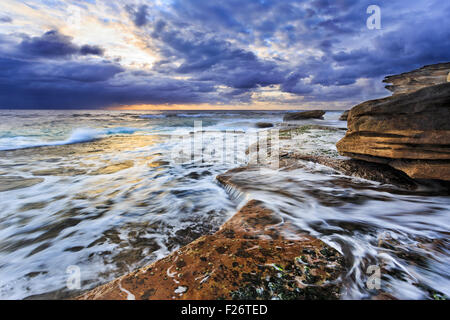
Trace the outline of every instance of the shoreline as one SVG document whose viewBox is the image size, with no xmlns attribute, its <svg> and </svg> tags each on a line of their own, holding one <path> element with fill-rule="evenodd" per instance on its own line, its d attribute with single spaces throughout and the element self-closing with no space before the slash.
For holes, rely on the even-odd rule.
<svg viewBox="0 0 450 320">
<path fill-rule="evenodd" d="M 341 284 L 338 279 L 343 269 L 343 258 L 338 252 L 321 241 L 305 234 L 283 235 L 289 225 L 280 225 L 280 219 L 257 201 L 250 201 L 229 220 L 213 235 L 203 236 L 166 257 L 106 284 L 93 289 L 75 299 L 80 300 L 145 300 L 149 299 L 162 300 L 201 300 L 234 299 L 244 300 L 265 299 L 338 299 Z"/>
<path fill-rule="evenodd" d="M 319 251 L 335 250 L 318 239 L 291 229 L 288 224 L 280 225 L 280 219 L 261 204 L 250 201 L 225 222 L 216 233 L 202 236 L 146 266 L 138 268 L 111 281 L 88 290 L 78 297 L 70 295 L 68 299 L 256 299 L 340 299 L 342 285 L 339 281 L 347 271 L 342 255 L 335 253 L 331 261 Z M 448 183 L 413 179 L 404 173 L 384 164 L 368 162 L 339 155 L 334 148 L 337 139 L 344 134 L 345 128 L 314 124 L 305 124 L 290 122 L 273 122 L 273 127 L 261 131 L 279 130 L 280 149 L 279 156 L 280 170 L 287 171 L 301 169 L 311 170 L 313 164 L 328 167 L 322 173 L 332 176 L 338 173 L 343 174 L 342 180 L 354 177 L 377 182 L 379 191 L 412 193 L 425 196 L 448 195 Z M 219 174 L 214 178 L 230 196 L 247 194 L 239 188 L 239 174 L 263 168 L 266 164 L 260 166 L 248 166 L 234 168 Z M 84 154 L 97 153 L 97 146 L 107 141 L 113 145 L 105 150 L 114 151 L 118 145 L 125 150 L 136 148 L 121 136 L 113 136 L 99 141 L 66 145 L 62 149 L 76 149 Z M 3 152 L 26 156 L 32 153 L 40 154 L 52 149 L 56 154 L 61 153 L 60 146 L 47 146 Z M 125 163 L 108 163 L 101 171 L 90 169 L 86 174 L 114 173 L 131 167 Z M 54 175 L 74 175 L 79 172 L 65 171 L 35 171 L 39 176 Z M 255 257 L 245 255 L 238 262 L 231 260 L 233 256 L 238 257 L 243 252 L 257 250 L 261 254 Z M 229 249 L 231 257 L 219 252 L 209 253 L 214 246 Z M 137 135 L 130 135 L 143 145 L 150 141 L 154 142 L 155 137 L 148 136 L 143 140 Z M 258 146 L 250 146 L 246 152 L 250 159 L 259 151 Z M 388 293 L 382 291 L 379 295 L 368 295 L 373 299 L 391 299 Z M 214 279 L 211 272 L 218 269 L 227 277 Z M 180 284 L 175 287 L 167 286 L 167 280 L 171 280 L 172 276 Z M 335 271 L 331 272 L 324 265 L 336 263 Z M 188 266 L 176 265 L 180 255 Z M 276 246 L 282 251 L 265 255 Z M 240 234 L 237 238 L 226 237 L 232 233 Z M 257 291 L 253 290 L 255 283 L 259 284 Z M 279 281 L 279 275 L 288 282 Z M 161 272 L 150 271 L 153 267 Z M 268 143 L 269 153 L 271 142 L 269 138 Z M 229 284 L 222 288 L 224 281 Z M 223 232 L 223 228 L 233 232 Z M 298 282 L 299 275 L 304 277 Z M 250 227 L 243 229 L 243 224 Z M 292 283 L 299 284 L 292 287 Z M 271 280 L 265 281 L 268 276 Z"/>
<path fill-rule="evenodd" d="M 343 258 L 337 251 L 320 240 L 290 228 L 288 224 L 280 223 L 281 219 L 257 201 L 250 200 L 228 220 L 214 234 L 203 236 L 172 253 L 168 256 L 107 283 L 94 288 L 75 298 L 79 300 L 101 299 L 153 299 L 157 300 L 190 299 L 198 300 L 231 299 L 266 299 L 270 298 L 291 299 L 339 299 L 341 283 L 337 281 L 343 269 Z M 235 172 L 244 171 L 248 168 L 237 167 L 218 175 L 215 179 L 224 189 L 239 191 L 233 187 L 231 181 Z M 300 126 L 291 124 L 280 131 L 280 135 L 296 131 Z M 342 129 L 308 124 L 307 128 L 336 131 Z M 213 278 L 212 270 L 220 270 L 220 278 Z M 254 290 L 255 284 L 261 285 L 258 291 Z M 275 285 L 278 291 L 271 290 Z M 279 278 L 280 271 L 284 276 Z M 288 165 L 283 162 L 282 166 Z"/>
<path fill-rule="evenodd" d="M 318 239 L 291 229 L 288 223 L 281 223 L 280 218 L 257 201 L 251 200 L 226 221 L 215 234 L 203 236 L 159 260 L 90 290 L 75 298 L 83 300 L 98 299 L 161 299 L 165 300 L 182 299 L 205 300 L 224 299 L 340 299 L 341 282 L 337 281 L 345 271 L 342 255 Z M 305 162 L 317 163 L 347 175 L 374 181 L 394 187 L 409 190 L 416 189 L 418 184 L 403 173 L 387 166 L 336 156 L 299 153 L 288 143 L 282 145 L 280 152 L 280 167 L 287 170 L 300 166 Z M 250 166 L 234 168 L 216 177 L 217 182 L 231 193 L 240 191 L 238 185 L 232 181 L 236 174 L 256 168 Z M 296 126 L 280 129 L 280 135 L 285 142 L 292 140 L 296 133 L 311 129 L 336 131 L 341 129 L 324 126 Z M 276 285 L 279 291 L 268 290 L 274 286 L 274 281 L 280 272 L 287 281 L 278 281 Z M 298 280 L 301 273 L 310 283 L 305 286 L 304 279 Z M 246 254 L 256 248 L 260 255 Z M 325 266 L 335 264 L 333 273 Z M 255 283 L 260 285 L 260 291 L 253 290 Z M 273 254 L 274 247 L 281 248 L 279 253 Z M 214 278 L 214 273 L 220 270 L 220 277 Z M 293 282 L 297 284 L 293 288 L 286 285 Z M 305 273 L 305 264 L 308 270 L 309 275 Z M 332 255 L 320 253 L 333 252 Z M 267 277 L 273 280 L 265 282 Z"/>
</svg>

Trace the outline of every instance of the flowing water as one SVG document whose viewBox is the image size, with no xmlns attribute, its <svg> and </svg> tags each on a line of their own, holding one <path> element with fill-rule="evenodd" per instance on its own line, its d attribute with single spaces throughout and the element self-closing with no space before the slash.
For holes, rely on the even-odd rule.
<svg viewBox="0 0 450 320">
<path fill-rule="evenodd" d="M 326 167 L 306 162 L 296 169 L 272 169 L 243 171 L 237 175 L 239 196 L 227 191 L 216 182 L 217 175 L 247 162 L 245 137 L 260 130 L 254 125 L 258 122 L 281 122 L 284 112 L 207 111 L 203 112 L 59 111 L 0 111 L 0 299 L 42 298 L 68 298 L 80 292 L 66 288 L 69 267 L 77 266 L 81 273 L 81 290 L 91 288 L 158 259 L 201 236 L 215 231 L 249 199 L 258 199 L 301 230 L 321 239 L 344 254 L 348 271 L 342 276 L 344 298 L 370 298 L 379 292 L 366 286 L 366 281 L 370 278 L 369 266 L 379 267 L 381 272 L 381 290 L 397 298 L 438 298 L 450 295 L 450 280 L 449 263 L 450 199 L 445 193 L 425 187 L 411 191 L 342 175 Z M 316 129 L 306 135 L 302 144 L 308 153 L 321 152 L 336 153 L 334 145 L 345 132 Z M 225 135 L 237 144 L 232 150 L 224 148 L 227 161 L 206 161 L 196 158 L 178 159 L 179 151 L 194 140 L 193 147 L 211 156 L 211 146 L 217 146 Z M 312 120 L 304 122 L 345 128 L 346 123 L 337 120 L 341 112 L 328 112 L 323 120 Z"/>
</svg>

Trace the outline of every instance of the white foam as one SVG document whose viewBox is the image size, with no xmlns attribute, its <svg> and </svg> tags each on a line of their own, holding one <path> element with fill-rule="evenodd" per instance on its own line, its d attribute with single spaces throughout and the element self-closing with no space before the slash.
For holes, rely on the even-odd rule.
<svg viewBox="0 0 450 320">
<path fill-rule="evenodd" d="M 49 146 L 53 146 L 73 144 L 92 141 L 111 135 L 122 134 L 132 134 L 138 130 L 134 128 L 118 127 L 116 128 L 109 128 L 101 130 L 90 128 L 78 128 L 74 130 L 68 139 L 55 141 L 45 141 L 31 137 L 20 136 L 4 138 L 0 139 L 0 150 L 11 150 L 27 148 Z"/>
</svg>

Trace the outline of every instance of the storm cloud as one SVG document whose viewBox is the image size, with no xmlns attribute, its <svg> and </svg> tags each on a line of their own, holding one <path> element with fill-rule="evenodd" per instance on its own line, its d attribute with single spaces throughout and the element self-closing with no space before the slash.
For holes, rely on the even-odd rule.
<svg viewBox="0 0 450 320">
<path fill-rule="evenodd" d="M 99 0 L 95 3 L 81 2 L 78 8 L 93 28 L 72 25 L 74 13 L 62 5 L 52 8 L 42 1 L 34 10 L 44 16 L 45 10 L 53 10 L 63 18 L 57 27 L 48 30 L 48 24 L 43 22 L 41 29 L 18 25 L 13 12 L 0 17 L 0 108 L 95 108 L 139 104 L 167 105 L 174 104 L 244 105 L 250 108 L 257 103 L 294 108 L 314 107 L 333 108 L 347 108 L 363 100 L 389 95 L 380 80 L 386 75 L 403 72 L 429 64 L 450 61 L 450 23 L 448 19 L 450 4 L 437 0 L 413 3 L 406 0 L 394 1 L 380 1 L 382 29 L 369 30 L 366 26 L 367 8 L 373 1 L 327 0 L 300 1 L 286 0 L 209 1 L 197 0 L 175 0 L 170 2 L 142 1 L 119 2 Z M 114 37 L 107 38 L 109 28 L 114 28 Z"/>
<path fill-rule="evenodd" d="M 7 16 L 0 16 L 0 23 L 9 23 L 13 22 L 12 18 Z"/>
<path fill-rule="evenodd" d="M 73 38 L 62 34 L 55 30 L 46 31 L 42 36 L 36 37 L 31 37 L 25 36 L 23 41 L 20 43 L 19 48 L 24 54 L 28 54 L 33 56 L 53 58 L 64 57 L 77 54 L 86 55 L 103 55 L 103 49 L 97 46 L 85 45 L 80 47 L 72 42 Z"/>
</svg>

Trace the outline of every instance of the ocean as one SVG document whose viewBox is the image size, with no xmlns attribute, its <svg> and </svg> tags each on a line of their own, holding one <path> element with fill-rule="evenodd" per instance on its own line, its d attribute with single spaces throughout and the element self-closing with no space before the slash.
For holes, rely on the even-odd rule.
<svg viewBox="0 0 450 320">
<path fill-rule="evenodd" d="M 407 190 L 341 174 L 321 165 L 306 163 L 305 167 L 288 172 L 278 168 L 256 173 L 249 172 L 240 186 L 235 189 L 225 188 L 216 181 L 215 176 L 233 168 L 246 165 L 250 160 L 245 151 L 249 144 L 245 137 L 264 132 L 256 125 L 261 122 L 280 124 L 286 111 L 34 111 L 4 111 L 0 112 L 0 299 L 70 298 L 81 292 L 67 287 L 68 270 L 75 265 L 81 273 L 81 291 L 91 288 L 160 259 L 203 235 L 213 233 L 243 205 L 250 199 L 260 200 L 295 227 L 322 240 L 345 255 L 347 271 L 339 280 L 343 283 L 343 297 L 349 299 L 369 298 L 377 294 L 366 286 L 368 265 L 380 265 L 387 271 L 382 278 L 382 285 L 393 297 L 405 299 L 433 298 L 442 294 L 450 296 L 450 277 L 449 270 L 450 198 L 432 190 Z M 345 134 L 345 130 L 327 131 L 312 128 L 301 143 L 306 152 L 336 154 L 335 143 Z M 305 120 L 300 123 L 345 128 L 346 122 L 337 120 L 343 111 L 328 111 L 323 120 Z M 186 150 L 195 149 L 206 157 L 179 156 Z M 226 148 L 221 143 L 225 138 L 235 142 L 233 148 Z"/>
</svg>

